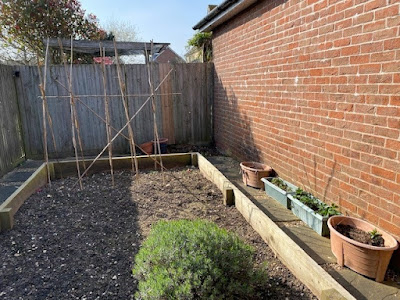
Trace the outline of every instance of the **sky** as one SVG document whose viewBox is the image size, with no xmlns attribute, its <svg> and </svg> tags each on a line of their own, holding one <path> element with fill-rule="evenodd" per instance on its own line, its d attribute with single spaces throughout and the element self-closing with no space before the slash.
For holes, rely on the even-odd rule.
<svg viewBox="0 0 400 300">
<path fill-rule="evenodd" d="M 170 43 L 171 48 L 180 55 L 184 56 L 186 43 L 196 32 L 191 28 L 207 15 L 207 4 L 221 4 L 223 0 L 152 0 L 148 1 L 138 0 L 106 0 L 80 0 L 82 8 L 86 10 L 86 13 L 92 13 L 96 15 L 100 21 L 100 25 L 110 19 L 127 21 L 136 26 L 137 31 L 140 41 L 149 41 Z"/>
</svg>

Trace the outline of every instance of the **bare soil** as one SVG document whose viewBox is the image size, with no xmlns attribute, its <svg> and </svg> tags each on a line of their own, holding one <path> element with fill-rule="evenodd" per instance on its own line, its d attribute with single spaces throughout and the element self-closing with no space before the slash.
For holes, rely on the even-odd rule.
<svg viewBox="0 0 400 300">
<path fill-rule="evenodd" d="M 384 247 L 384 240 L 382 236 L 380 235 L 376 235 L 373 237 L 369 233 L 349 225 L 338 224 L 335 228 L 338 232 L 345 236 L 358 242 L 374 246 L 383 247 Z"/>
<path fill-rule="evenodd" d="M 255 260 L 257 265 L 267 269 L 270 278 L 261 289 L 265 299 L 317 299 L 277 258 L 271 250 L 234 207 L 225 207 L 222 203 L 222 195 L 215 185 L 207 180 L 194 167 L 164 172 L 164 182 L 162 173 L 153 171 L 141 173 L 138 179 L 134 179 L 129 171 L 117 172 L 115 176 L 116 187 L 112 188 L 110 175 L 105 173 L 92 175 L 84 179 L 84 187 L 81 191 L 72 187 L 76 182 L 76 177 L 56 181 L 37 192 L 28 199 L 15 216 L 16 227 L 1 235 L 0 250 L 2 259 L 0 271 L 0 299 L 132 299 L 138 285 L 131 273 L 135 255 L 138 251 L 141 243 L 148 234 L 152 224 L 161 219 L 207 219 L 215 222 L 220 226 L 236 233 L 256 249 Z"/>
</svg>

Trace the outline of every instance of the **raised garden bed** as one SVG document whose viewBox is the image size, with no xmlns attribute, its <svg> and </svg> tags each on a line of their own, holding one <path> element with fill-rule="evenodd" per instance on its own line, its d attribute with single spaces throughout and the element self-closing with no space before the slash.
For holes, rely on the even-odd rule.
<svg viewBox="0 0 400 300">
<path fill-rule="evenodd" d="M 139 180 L 133 182 L 129 171 L 116 171 L 116 186 L 112 189 L 110 174 L 94 174 L 84 179 L 84 189 L 80 191 L 71 187 L 76 183 L 76 178 L 69 178 L 52 182 L 52 187 L 47 186 L 38 191 L 27 200 L 15 216 L 15 227 L 11 230 L 3 233 L 0 248 L 2 255 L 2 267 L 0 271 L 0 295 L 5 299 L 44 299 L 48 298 L 89 299 L 131 299 L 136 288 L 136 283 L 131 274 L 132 263 L 143 239 L 147 235 L 152 224 L 161 219 L 189 219 L 202 218 L 210 220 L 227 229 L 235 232 L 256 248 L 256 263 L 261 266 L 266 260 L 269 279 L 261 288 L 260 293 L 263 298 L 278 299 L 308 299 L 315 298 L 306 287 L 293 276 L 290 272 L 275 256 L 260 237 L 234 207 L 226 207 L 222 205 L 222 196 L 217 187 L 202 177 L 197 170 L 190 167 L 165 174 L 166 181 L 165 185 L 159 172 L 141 173 Z"/>
</svg>

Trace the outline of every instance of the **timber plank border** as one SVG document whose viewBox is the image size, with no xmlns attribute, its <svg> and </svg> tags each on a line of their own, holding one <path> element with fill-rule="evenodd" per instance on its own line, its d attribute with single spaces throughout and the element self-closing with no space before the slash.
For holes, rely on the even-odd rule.
<svg viewBox="0 0 400 300">
<path fill-rule="evenodd" d="M 329 299 L 356 299 L 328 273 L 320 266 L 276 224 L 267 216 L 244 194 L 234 185 L 211 163 L 199 153 L 197 160 L 199 170 L 204 176 L 215 184 L 223 192 L 232 188 L 234 201 L 236 208 L 253 228 L 263 239 L 285 265 L 290 269 L 292 273 L 312 291 L 319 299 L 325 299 L 329 293 Z"/>
<path fill-rule="evenodd" d="M 6 230 L 11 229 L 14 225 L 14 215 L 25 201 L 38 189 L 47 184 L 48 178 L 46 163 L 43 163 L 21 186 L 0 205 L 0 232 Z M 76 175 L 76 160 L 64 160 L 62 161 L 49 163 L 50 176 L 51 180 L 63 177 Z M 163 165 L 167 168 L 190 165 L 192 164 L 192 153 L 184 153 L 180 154 L 162 154 Z M 139 169 L 147 169 L 154 168 L 154 159 L 160 160 L 159 155 L 153 155 L 149 156 L 137 156 L 139 164 Z M 131 169 L 131 157 L 113 157 L 114 170 Z M 109 170 L 109 158 L 101 158 L 96 161 L 89 174 Z M 86 166 L 94 160 L 92 159 L 85 159 Z M 83 169 L 83 163 L 81 159 L 79 162 Z"/>
</svg>

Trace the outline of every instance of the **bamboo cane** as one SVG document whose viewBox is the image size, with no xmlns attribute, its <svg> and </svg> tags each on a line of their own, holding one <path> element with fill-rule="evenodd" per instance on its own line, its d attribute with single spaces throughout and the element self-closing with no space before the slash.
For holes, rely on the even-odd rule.
<svg viewBox="0 0 400 300">
<path fill-rule="evenodd" d="M 118 79 L 121 92 L 125 115 L 127 122 L 129 119 L 129 112 L 128 107 L 127 100 L 125 96 L 125 85 L 122 80 L 121 72 L 120 67 L 118 53 L 115 38 L 114 41 L 114 45 L 115 55 L 117 70 Z M 130 146 L 131 158 L 132 160 L 132 155 L 134 155 L 134 159 L 132 161 L 132 171 L 135 170 L 136 174 L 137 177 L 139 173 L 139 172 L 136 150 L 133 131 L 130 123 L 129 121 L 128 130 L 130 141 Z"/>
<path fill-rule="evenodd" d="M 102 46 L 100 41 L 100 56 L 103 58 L 101 62 L 101 67 L 103 80 L 104 94 L 105 115 L 106 121 L 106 129 L 107 141 L 109 145 L 108 147 L 109 159 L 110 170 L 112 179 L 112 186 L 115 187 L 114 175 L 112 155 L 112 143 L 110 143 L 111 131 L 110 125 L 111 121 L 109 110 L 109 103 L 107 93 L 106 69 L 104 63 L 105 53 L 102 49 Z"/>
</svg>

